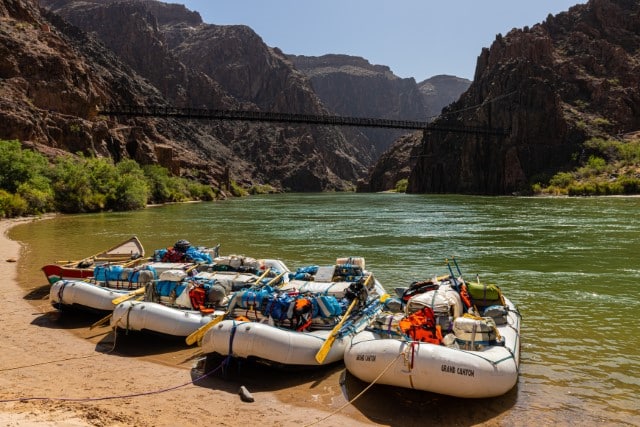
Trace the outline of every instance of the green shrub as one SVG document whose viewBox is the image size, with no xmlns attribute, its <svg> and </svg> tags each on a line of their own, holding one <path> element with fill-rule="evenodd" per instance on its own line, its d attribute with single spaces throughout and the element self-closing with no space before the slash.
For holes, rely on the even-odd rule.
<svg viewBox="0 0 640 427">
<path fill-rule="evenodd" d="M 183 178 L 170 176 L 169 172 L 167 169 L 157 165 L 150 165 L 143 168 L 151 193 L 150 201 L 155 203 L 176 202 L 186 201 L 190 196 L 190 191 L 189 189 L 190 181 Z"/>
<path fill-rule="evenodd" d="M 30 180 L 36 176 L 46 173 L 48 166 L 48 162 L 46 158 L 40 154 L 31 150 L 23 150 L 19 141 L 13 140 L 10 141 L 0 140 L 0 189 L 3 189 L 10 193 L 15 193 L 21 184 Z"/>
<path fill-rule="evenodd" d="M 69 156 L 61 156 L 56 161 L 52 174 L 53 187 L 55 194 L 55 201 L 56 209 L 61 212 L 68 213 L 88 212 L 100 209 L 100 200 L 96 200 L 93 196 L 93 192 L 91 186 L 91 179 L 87 168 L 85 168 L 83 163 Z M 98 207 L 93 204 L 98 202 Z"/>
<path fill-rule="evenodd" d="M 572 173 L 566 172 L 560 172 L 555 175 L 550 179 L 549 184 L 553 186 L 565 188 L 574 182 L 574 177 Z"/>
<path fill-rule="evenodd" d="M 55 195 L 48 178 L 41 176 L 35 176 L 30 181 L 20 184 L 17 190 L 17 194 L 25 200 L 28 206 L 27 213 L 30 214 L 40 214 L 53 211 L 55 207 Z"/>
<path fill-rule="evenodd" d="M 618 184 L 622 186 L 623 190 L 623 194 L 636 194 L 640 193 L 640 178 L 631 176 L 622 176 L 618 178 Z"/>
<path fill-rule="evenodd" d="M 251 187 L 248 191 L 249 193 L 253 195 L 266 194 L 272 194 L 277 193 L 277 190 L 272 186 L 268 184 L 265 184 L 261 185 L 255 185 Z"/>
<path fill-rule="evenodd" d="M 595 184 L 590 182 L 585 183 L 577 183 L 571 184 L 568 188 L 568 194 L 571 196 L 592 196 L 597 194 L 597 190 Z"/>
<path fill-rule="evenodd" d="M 236 181 L 232 180 L 231 179 L 230 186 L 230 191 L 233 196 L 238 197 L 244 197 L 248 195 L 249 194 L 247 190 L 240 186 Z"/>
<path fill-rule="evenodd" d="M 611 121 L 605 118 L 597 117 L 592 120 L 592 124 L 599 127 L 607 127 L 612 125 Z"/>
<path fill-rule="evenodd" d="M 597 172 L 601 172 L 606 168 L 607 164 L 607 162 L 602 158 L 597 156 L 591 155 L 588 160 L 587 164 L 589 167 Z"/>
<path fill-rule="evenodd" d="M 119 181 L 116 193 L 116 196 L 112 204 L 112 209 L 120 211 L 131 210 L 136 210 L 144 208 L 147 204 L 150 193 L 147 182 L 134 174 L 127 174 L 122 176 Z"/>
<path fill-rule="evenodd" d="M 215 200 L 216 196 L 213 190 L 209 185 L 203 184 L 196 182 L 187 182 L 187 189 L 190 196 L 193 200 L 210 201 Z"/>
<path fill-rule="evenodd" d="M 404 178 L 406 179 L 400 179 L 400 180 L 396 182 L 395 189 L 395 191 L 401 193 L 405 193 L 407 189 L 408 185 L 408 179 Z"/>
<path fill-rule="evenodd" d="M 26 201 L 19 195 L 10 193 L 5 190 L 0 189 L 0 215 L 4 217 L 15 217 L 23 215 L 27 212 L 28 206 Z"/>
<path fill-rule="evenodd" d="M 619 144 L 617 148 L 618 148 L 619 157 L 622 162 L 627 165 L 637 164 L 640 163 L 640 140 L 635 140 L 628 142 Z"/>
</svg>

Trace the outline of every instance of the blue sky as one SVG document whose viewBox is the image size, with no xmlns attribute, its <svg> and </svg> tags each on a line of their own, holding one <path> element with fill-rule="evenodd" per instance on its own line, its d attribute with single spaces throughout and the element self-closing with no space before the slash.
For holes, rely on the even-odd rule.
<svg viewBox="0 0 640 427">
<path fill-rule="evenodd" d="M 206 23 L 222 25 L 229 24 L 241 24 L 249 26 L 270 46 L 277 47 L 289 54 L 316 56 L 332 53 L 360 56 L 375 64 L 388 65 L 396 75 L 404 78 L 413 77 L 419 82 L 434 75 L 445 74 L 472 79 L 478 55 L 483 47 L 489 47 L 498 34 L 506 35 L 511 29 L 534 25 L 545 20 L 548 14 L 557 14 L 577 4 L 584 4 L 587 0 L 398 0 L 315 0 L 163 0 L 169 2 L 185 4 L 190 10 L 198 11 Z"/>
</svg>

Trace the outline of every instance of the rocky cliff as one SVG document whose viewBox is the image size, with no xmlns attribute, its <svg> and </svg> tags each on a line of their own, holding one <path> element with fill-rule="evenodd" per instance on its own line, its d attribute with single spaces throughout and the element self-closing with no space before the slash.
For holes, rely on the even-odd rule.
<svg viewBox="0 0 640 427">
<path fill-rule="evenodd" d="M 0 55 L 3 59 L 0 66 L 0 139 L 18 139 L 47 153 L 78 152 L 93 155 L 111 156 L 116 159 L 130 157 L 142 162 L 154 161 L 154 144 L 167 139 L 153 124 L 142 127 L 133 123 L 116 127 L 96 117 L 96 105 L 125 93 L 130 102 L 149 100 L 162 104 L 164 101 L 160 93 L 137 76 L 94 40 L 53 16 L 48 18 L 42 17 L 35 1 L 0 1 Z M 174 136 L 191 131 L 177 127 Z"/>
<path fill-rule="evenodd" d="M 401 78 L 395 75 L 388 66 L 371 64 L 364 58 L 346 55 L 330 54 L 317 57 L 288 55 L 295 67 L 307 75 L 310 80 L 314 90 L 327 108 L 337 114 L 347 116 L 426 121 L 439 114 L 442 108 L 456 100 L 470 84 L 469 80 L 448 76 L 438 76 L 417 84 L 413 78 Z M 407 133 L 403 131 L 375 129 L 360 129 L 373 146 L 377 155 L 388 149 L 394 140 Z"/>
<path fill-rule="evenodd" d="M 131 119 L 107 119 L 96 115 L 96 106 L 114 104 L 142 104 L 204 106 L 218 108 L 289 108 L 288 112 L 319 112 L 325 111 L 303 75 L 296 72 L 280 51 L 266 47 L 258 37 L 249 35 L 245 45 L 257 58 L 235 52 L 235 58 L 225 57 L 226 71 L 240 76 L 235 87 L 223 88 L 224 71 L 189 65 L 188 50 L 213 31 L 217 37 L 227 33 L 228 39 L 220 40 L 217 47 L 221 49 L 240 33 L 244 37 L 248 29 L 241 27 L 231 29 L 203 24 L 198 14 L 179 6 L 147 1 L 108 2 L 86 1 L 41 1 L 48 11 L 40 11 L 37 1 L 17 0 L 0 0 L 0 134 L 1 139 L 17 139 L 50 155 L 69 152 L 112 157 L 116 160 L 132 158 L 143 164 L 159 163 L 182 175 L 195 177 L 219 187 L 228 170 L 232 178 L 246 186 L 268 183 L 278 188 L 301 191 L 343 190 L 351 187 L 364 172 L 368 153 L 348 143 L 339 129 L 250 124 L 240 122 L 228 123 L 141 118 Z M 273 64 L 273 70 L 265 70 L 261 87 L 243 97 L 233 90 L 243 85 L 252 87 L 246 72 L 259 64 Z"/>
<path fill-rule="evenodd" d="M 574 6 L 567 12 L 548 17 L 546 21 L 533 27 L 513 30 L 504 36 L 498 35 L 490 48 L 484 48 L 478 59 L 473 83 L 460 99 L 447 108 L 437 124 L 460 126 L 464 125 L 511 130 L 507 137 L 454 133 L 431 133 L 423 143 L 416 165 L 411 172 L 408 192 L 434 192 L 504 194 L 526 191 L 532 183 L 550 176 L 560 170 L 572 168 L 584 153 L 582 142 L 594 136 L 610 138 L 640 129 L 640 3 L 634 0 L 590 0 L 587 4 Z"/>
<path fill-rule="evenodd" d="M 425 114 L 427 119 L 432 119 L 436 117 L 440 114 L 442 109 L 460 98 L 461 95 L 469 88 L 471 81 L 463 78 L 447 75 L 437 75 L 418 83 L 418 89 L 422 95 L 425 108 Z"/>
</svg>

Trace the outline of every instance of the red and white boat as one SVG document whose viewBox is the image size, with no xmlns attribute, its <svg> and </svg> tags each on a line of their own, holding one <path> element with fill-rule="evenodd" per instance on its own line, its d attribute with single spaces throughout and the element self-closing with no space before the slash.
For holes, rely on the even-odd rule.
<svg viewBox="0 0 640 427">
<path fill-rule="evenodd" d="M 42 269 L 49 283 L 52 284 L 61 279 L 83 279 L 92 277 L 94 273 L 94 268 L 99 265 L 118 263 L 128 267 L 132 267 L 142 262 L 149 261 L 144 259 L 145 253 L 144 248 L 141 242 L 136 236 L 132 237 L 111 248 L 78 261 L 60 261 L 56 263 L 45 265 Z"/>
</svg>

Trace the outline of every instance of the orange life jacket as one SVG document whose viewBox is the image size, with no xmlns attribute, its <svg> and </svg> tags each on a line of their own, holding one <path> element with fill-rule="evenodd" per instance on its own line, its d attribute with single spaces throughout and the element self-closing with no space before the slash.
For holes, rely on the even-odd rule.
<svg viewBox="0 0 640 427">
<path fill-rule="evenodd" d="M 402 331 L 414 341 L 427 342 L 427 343 L 440 344 L 443 339 L 440 325 L 437 325 L 433 311 L 431 307 L 426 306 L 421 309 L 413 313 L 400 321 L 399 326 Z"/>
<path fill-rule="evenodd" d="M 300 298 L 295 301 L 294 312 L 293 316 L 296 322 L 295 327 L 298 332 L 302 331 L 306 329 L 311 325 L 312 321 L 312 311 L 313 307 L 311 301 L 306 298 Z"/>
<path fill-rule="evenodd" d="M 196 310 L 200 310 L 201 308 L 205 308 L 205 304 L 207 297 L 206 290 L 201 286 L 197 286 L 189 291 L 189 296 L 191 303 L 192 307 Z"/>
<path fill-rule="evenodd" d="M 466 307 L 467 309 L 471 307 L 472 303 L 469 292 L 468 293 L 467 287 L 465 283 L 462 283 L 459 289 L 459 293 L 462 301 Z"/>
</svg>

